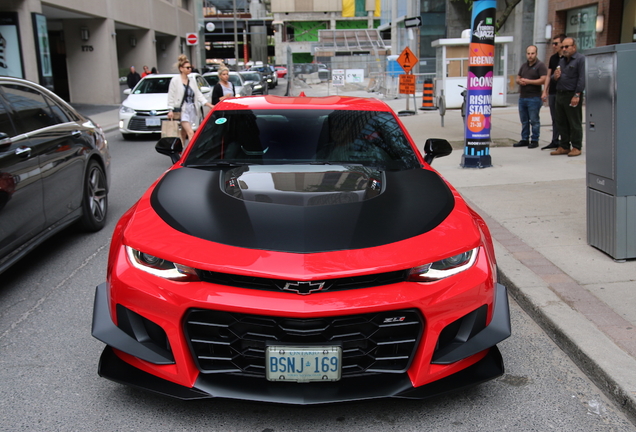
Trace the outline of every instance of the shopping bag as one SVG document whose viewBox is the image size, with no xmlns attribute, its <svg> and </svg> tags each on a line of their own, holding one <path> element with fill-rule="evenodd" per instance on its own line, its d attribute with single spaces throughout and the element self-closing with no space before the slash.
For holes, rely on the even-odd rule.
<svg viewBox="0 0 636 432">
<path fill-rule="evenodd" d="M 173 120 L 180 120 L 181 118 L 181 108 L 174 108 L 173 111 Z"/>
<path fill-rule="evenodd" d="M 180 121 L 166 120 L 162 120 L 161 127 L 161 138 L 170 137 L 180 137 L 179 125 Z"/>
</svg>

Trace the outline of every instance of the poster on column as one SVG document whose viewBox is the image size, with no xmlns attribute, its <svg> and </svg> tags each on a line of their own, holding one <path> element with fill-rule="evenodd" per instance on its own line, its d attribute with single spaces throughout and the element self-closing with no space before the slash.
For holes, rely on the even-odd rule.
<svg viewBox="0 0 636 432">
<path fill-rule="evenodd" d="M 495 48 L 494 43 L 496 7 L 496 0 L 475 0 L 473 4 L 472 29 L 471 41 L 469 47 L 469 67 L 468 72 L 465 135 L 465 146 L 461 166 L 466 167 L 482 168 L 492 166 L 489 149 L 491 140 L 490 135 L 491 122 L 494 55 Z"/>
<path fill-rule="evenodd" d="M 21 45 L 19 36 L 18 19 L 17 12 L 0 12 L 0 75 L 10 76 L 20 78 L 24 78 L 24 73 L 22 61 Z"/>
</svg>

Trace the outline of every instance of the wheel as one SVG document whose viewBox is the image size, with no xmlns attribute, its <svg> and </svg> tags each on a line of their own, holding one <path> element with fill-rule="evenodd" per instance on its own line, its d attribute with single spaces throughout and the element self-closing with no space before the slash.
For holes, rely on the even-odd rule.
<svg viewBox="0 0 636 432">
<path fill-rule="evenodd" d="M 122 133 L 122 135 L 123 139 L 128 141 L 133 139 L 134 138 L 134 134 L 126 133 Z"/>
<path fill-rule="evenodd" d="M 80 223 L 81 228 L 87 231 L 98 231 L 105 226 L 108 205 L 106 177 L 102 168 L 95 160 L 89 162 L 84 183 L 82 205 L 83 214 Z"/>
</svg>

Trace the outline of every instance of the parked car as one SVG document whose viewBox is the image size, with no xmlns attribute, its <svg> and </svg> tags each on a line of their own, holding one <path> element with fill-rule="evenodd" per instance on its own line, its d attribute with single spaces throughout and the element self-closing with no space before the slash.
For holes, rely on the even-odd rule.
<svg viewBox="0 0 636 432">
<path fill-rule="evenodd" d="M 0 77 L 0 274 L 45 240 L 61 230 L 76 222 L 86 231 L 98 231 L 105 225 L 108 207 L 110 159 L 106 138 L 101 128 L 44 87 L 26 80 L 8 77 Z"/>
<path fill-rule="evenodd" d="M 279 78 L 286 78 L 287 74 L 287 68 L 283 66 L 275 66 L 276 71 L 278 79 Z"/>
<path fill-rule="evenodd" d="M 234 85 L 236 97 L 240 97 L 249 96 L 252 94 L 252 88 L 246 84 L 242 76 L 238 72 L 230 71 L 229 74 L 229 81 Z M 211 72 L 203 75 L 203 77 L 207 82 L 209 86 L 213 89 L 213 88 L 219 80 L 217 72 Z"/>
<path fill-rule="evenodd" d="M 264 95 L 268 94 L 269 87 L 264 75 L 257 71 L 241 71 L 239 73 L 243 79 L 245 83 L 245 85 L 251 87 L 251 95 Z"/>
<path fill-rule="evenodd" d="M 157 151 L 170 156 L 174 164 L 117 223 L 110 248 L 107 281 L 96 288 L 92 335 L 107 344 L 99 362 L 99 376 L 184 399 L 218 397 L 298 404 L 313 404 L 385 397 L 424 398 L 485 381 L 503 374 L 503 360 L 496 345 L 511 334 L 507 290 L 498 281 L 493 244 L 486 223 L 429 164 L 452 151 L 449 142 L 440 138 L 426 140 L 423 157 L 393 110 L 381 100 L 343 97 L 284 97 L 268 96 L 220 101 L 203 124 L 197 136 L 184 151 L 179 138 L 163 138 L 156 145 Z"/>
<path fill-rule="evenodd" d="M 161 132 L 161 121 L 167 118 L 168 110 L 168 94 L 169 84 L 174 74 L 152 74 L 145 77 L 132 89 L 123 90 L 129 96 L 122 102 L 119 113 L 119 129 L 124 139 L 130 139 L 137 134 L 153 134 Z M 206 80 L 196 72 L 189 75 L 194 76 L 200 91 L 210 103 L 213 91 Z M 210 110 L 203 106 L 200 115 L 202 120 Z M 198 127 L 195 123 L 194 130 Z"/>
<path fill-rule="evenodd" d="M 267 82 L 270 89 L 277 87 L 278 81 L 277 74 L 266 64 L 263 65 L 259 65 L 253 66 L 248 69 L 250 71 L 257 71 L 264 75 L 265 79 Z"/>
</svg>

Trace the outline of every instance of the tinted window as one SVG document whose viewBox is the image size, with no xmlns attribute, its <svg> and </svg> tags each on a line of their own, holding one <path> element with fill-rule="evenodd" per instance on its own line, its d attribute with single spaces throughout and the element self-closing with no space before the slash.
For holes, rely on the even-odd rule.
<svg viewBox="0 0 636 432">
<path fill-rule="evenodd" d="M 60 123 L 51 111 L 42 94 L 35 90 L 30 88 L 18 85 L 7 85 L 3 86 L 4 93 L 5 97 L 12 107 L 16 114 L 18 120 L 16 124 L 18 134 L 33 131 Z"/>
<path fill-rule="evenodd" d="M 164 77 L 162 78 L 144 78 L 137 86 L 134 90 L 134 94 L 143 94 L 164 93 L 168 93 L 169 85 L 172 77 Z"/>
<path fill-rule="evenodd" d="M 219 80 L 217 75 L 205 75 L 204 77 L 211 87 L 213 87 Z"/>
<path fill-rule="evenodd" d="M 46 96 L 43 96 L 48 103 L 52 113 L 58 123 L 66 123 L 72 120 L 67 110 L 60 106 L 50 98 Z M 77 120 L 74 117 L 73 120 Z"/>
<path fill-rule="evenodd" d="M 255 81 L 260 82 L 261 80 L 261 76 L 260 74 L 256 72 L 251 72 L 253 73 L 242 73 L 244 79 L 248 81 Z"/>
<path fill-rule="evenodd" d="M 15 131 L 9 115 L 5 105 L 4 105 L 0 99 L 0 133 L 3 133 L 11 137 L 15 136 Z"/>
<path fill-rule="evenodd" d="M 297 163 L 319 163 L 358 164 L 389 169 L 411 169 L 419 166 L 419 162 L 406 136 L 391 113 L 370 111 L 333 110 L 233 110 L 229 111 L 217 111 L 206 123 L 186 161 L 186 165 L 199 165 L 214 164 L 223 160 L 237 163 L 274 164 Z"/>
</svg>

